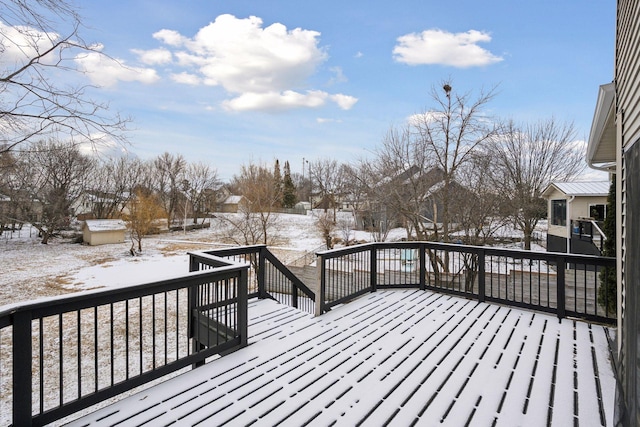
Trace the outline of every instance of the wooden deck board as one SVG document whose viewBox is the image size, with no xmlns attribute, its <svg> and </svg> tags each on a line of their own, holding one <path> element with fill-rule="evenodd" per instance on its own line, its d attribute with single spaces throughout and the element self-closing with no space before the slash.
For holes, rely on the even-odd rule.
<svg viewBox="0 0 640 427">
<path fill-rule="evenodd" d="M 430 292 L 414 290 L 392 290 L 369 294 L 316 318 L 270 301 L 252 301 L 249 308 L 250 326 L 250 346 L 86 416 L 71 425 L 225 425 L 364 425 L 481 425 L 567 425 L 600 425 L 601 411 L 606 413 L 605 425 L 612 420 L 614 385 L 603 327 L 569 320 L 560 321 L 553 316 L 482 303 Z"/>
</svg>

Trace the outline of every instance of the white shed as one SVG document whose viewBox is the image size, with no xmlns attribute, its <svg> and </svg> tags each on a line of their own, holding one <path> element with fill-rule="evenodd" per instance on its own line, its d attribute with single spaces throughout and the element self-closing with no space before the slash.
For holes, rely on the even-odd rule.
<svg viewBox="0 0 640 427">
<path fill-rule="evenodd" d="M 126 225 L 123 220 L 117 219 L 100 219 L 96 220 L 86 220 L 83 226 L 83 242 L 93 246 L 107 244 L 124 243 L 125 239 Z"/>
</svg>

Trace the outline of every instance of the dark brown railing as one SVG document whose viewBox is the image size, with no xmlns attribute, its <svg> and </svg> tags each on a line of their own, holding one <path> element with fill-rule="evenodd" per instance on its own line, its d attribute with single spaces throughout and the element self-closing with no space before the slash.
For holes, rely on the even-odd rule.
<svg viewBox="0 0 640 427">
<path fill-rule="evenodd" d="M 319 301 L 319 313 L 323 313 L 357 296 L 381 288 L 417 287 L 466 297 L 552 313 L 561 318 L 569 316 L 604 323 L 615 323 L 616 314 L 607 310 L 609 302 L 599 300 L 598 289 L 601 285 L 602 270 L 615 269 L 615 259 L 584 255 L 526 251 L 426 242 L 399 242 L 395 243 L 375 243 L 355 246 L 318 253 L 320 270 Z"/>
</svg>

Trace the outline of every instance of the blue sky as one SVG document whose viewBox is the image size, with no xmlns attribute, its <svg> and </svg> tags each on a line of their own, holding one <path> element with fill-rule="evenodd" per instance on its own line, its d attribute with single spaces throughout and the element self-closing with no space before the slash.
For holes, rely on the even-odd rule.
<svg viewBox="0 0 640 427">
<path fill-rule="evenodd" d="M 85 57 L 81 63 L 92 83 L 102 86 L 92 96 L 110 102 L 112 108 L 132 117 L 131 151 L 145 159 L 166 151 L 183 154 L 187 159 L 208 161 L 224 180 L 238 172 L 241 165 L 251 161 L 272 164 L 274 159 L 289 160 L 293 172 L 301 172 L 303 159 L 332 158 L 346 163 L 371 154 L 391 125 L 402 125 L 409 116 L 431 108 L 429 90 L 450 78 L 456 91 L 474 91 L 499 85 L 499 94 L 488 106 L 488 115 L 530 122 L 551 117 L 576 123 L 579 139 L 587 139 L 599 85 L 612 81 L 615 19 L 615 1 L 461 1 L 449 2 L 425 0 L 388 2 L 374 1 L 231 1 L 97 0 L 80 3 L 87 28 L 81 30 L 85 40 L 102 44 L 102 51 L 128 68 L 117 67 L 104 58 Z"/>
</svg>

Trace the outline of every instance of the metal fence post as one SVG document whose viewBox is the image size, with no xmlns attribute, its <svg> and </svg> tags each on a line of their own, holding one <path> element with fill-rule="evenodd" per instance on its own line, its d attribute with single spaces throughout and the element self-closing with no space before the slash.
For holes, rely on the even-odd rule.
<svg viewBox="0 0 640 427">
<path fill-rule="evenodd" d="M 565 296 L 565 277 L 566 261 L 566 257 L 560 255 L 557 260 L 557 278 L 556 282 L 557 292 L 557 315 L 559 319 L 566 317 Z"/>
<path fill-rule="evenodd" d="M 21 312 L 19 311 L 13 314 L 13 329 L 12 333 L 13 349 L 13 425 L 18 426 L 32 426 L 32 347 L 31 312 Z"/>
</svg>

